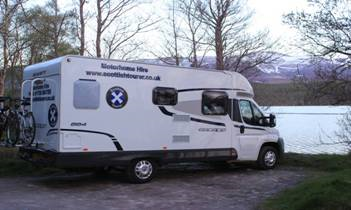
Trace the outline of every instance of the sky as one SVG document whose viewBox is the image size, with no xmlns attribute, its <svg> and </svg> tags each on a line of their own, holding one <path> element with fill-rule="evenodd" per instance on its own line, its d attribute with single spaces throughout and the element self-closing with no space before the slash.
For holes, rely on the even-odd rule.
<svg viewBox="0 0 351 210">
<path fill-rule="evenodd" d="M 262 28 L 260 29 L 268 28 L 273 39 L 279 39 L 284 51 L 290 54 L 297 54 L 302 53 L 301 51 L 292 46 L 292 40 L 296 40 L 298 35 L 295 30 L 291 28 L 287 25 L 282 22 L 282 16 L 292 11 L 298 11 L 305 10 L 308 6 L 307 0 L 248 0 L 248 6 L 252 8 L 255 13 L 252 20 L 252 24 L 254 25 L 254 28 Z"/>
<path fill-rule="evenodd" d="M 307 0 L 247 0 L 247 5 L 249 9 L 253 10 L 254 14 L 251 22 L 252 24 L 251 29 L 253 33 L 257 30 L 269 29 L 272 40 L 280 39 L 281 48 L 278 51 L 297 56 L 303 52 L 299 50 L 293 46 L 294 41 L 298 35 L 296 31 L 292 29 L 287 25 L 282 22 L 282 16 L 292 11 L 306 9 L 308 5 Z M 165 15 L 166 5 L 169 0 L 148 0 L 152 4 L 146 5 L 147 8 L 161 17 Z M 76 0 L 58 0 L 59 4 L 62 8 L 71 8 L 73 4 Z M 147 37 L 155 37 L 149 43 L 152 45 L 159 42 L 158 38 L 156 38 L 160 36 L 154 36 L 151 34 Z M 94 0 L 88 2 L 88 6 L 95 9 L 95 5 Z M 94 38 L 93 33 L 88 33 L 87 37 L 91 36 L 90 39 L 93 40 Z M 90 29 L 91 30 L 95 29 L 92 26 Z M 95 21 L 93 17 L 91 21 Z"/>
<path fill-rule="evenodd" d="M 304 9 L 307 7 L 307 0 L 248 0 L 248 6 L 252 8 L 255 12 L 252 22 L 259 27 L 265 27 L 269 28 L 272 34 L 277 37 L 282 36 L 288 34 L 285 32 L 291 32 L 292 30 L 286 25 L 282 23 L 282 16 L 292 11 Z"/>
</svg>

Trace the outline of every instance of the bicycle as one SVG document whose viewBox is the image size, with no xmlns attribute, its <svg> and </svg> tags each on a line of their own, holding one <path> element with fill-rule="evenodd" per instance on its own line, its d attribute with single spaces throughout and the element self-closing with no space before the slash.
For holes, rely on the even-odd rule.
<svg viewBox="0 0 351 210">
<path fill-rule="evenodd" d="M 10 106 L 5 102 L 7 102 L 11 103 L 12 99 L 9 97 L 0 97 L 1 108 L 0 111 L 0 138 L 3 142 L 3 145 L 8 146 L 14 146 L 18 137 L 16 134 L 18 133 L 19 125 L 16 120 L 13 120 L 16 116 L 14 112 L 10 109 Z"/>
<path fill-rule="evenodd" d="M 12 99 L 8 97 L 0 97 L 0 102 L 5 103 L 7 100 L 10 101 L 10 107 L 4 106 L 0 111 L 0 137 L 2 137 L 5 130 L 6 137 L 4 141 L 5 145 L 16 146 L 17 144 L 21 144 L 25 146 L 29 146 L 34 142 L 36 128 L 35 127 L 35 120 L 32 112 L 28 111 L 25 107 L 30 105 L 29 99 Z M 20 105 L 17 103 L 20 102 Z"/>
<path fill-rule="evenodd" d="M 12 117 L 13 118 L 9 121 L 15 123 L 12 127 L 17 129 L 15 136 L 17 140 L 13 143 L 15 144 L 20 143 L 25 146 L 29 146 L 33 143 L 35 136 L 36 129 L 34 116 L 32 112 L 27 110 L 26 107 L 30 105 L 29 98 L 26 98 L 22 99 L 12 99 L 15 103 L 13 107 L 15 108 L 11 111 L 16 115 L 11 115 Z M 11 125 L 7 127 L 10 129 Z M 19 102 L 20 104 L 16 103 Z"/>
</svg>

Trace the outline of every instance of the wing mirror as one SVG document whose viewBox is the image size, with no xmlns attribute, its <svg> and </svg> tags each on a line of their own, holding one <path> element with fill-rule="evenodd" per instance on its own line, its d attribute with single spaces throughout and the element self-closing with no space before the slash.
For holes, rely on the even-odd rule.
<svg viewBox="0 0 351 210">
<path fill-rule="evenodd" d="M 275 127 L 276 125 L 276 116 L 274 114 L 270 114 L 269 117 L 269 127 Z"/>
</svg>

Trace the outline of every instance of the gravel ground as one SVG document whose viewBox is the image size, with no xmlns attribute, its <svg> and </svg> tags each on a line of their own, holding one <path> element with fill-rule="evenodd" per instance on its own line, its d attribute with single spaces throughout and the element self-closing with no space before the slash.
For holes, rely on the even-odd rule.
<svg viewBox="0 0 351 210">
<path fill-rule="evenodd" d="M 274 170 L 263 171 L 244 168 L 216 169 L 201 165 L 176 165 L 160 170 L 158 175 L 152 182 L 140 185 L 126 183 L 123 174 L 114 172 L 104 177 L 96 176 L 91 173 L 81 173 L 54 175 L 44 177 L 0 178 L 0 209 L 8 210 L 15 209 L 23 210 L 50 209 L 96 209 L 100 210 L 107 209 L 190 209 L 194 210 L 205 209 L 255 209 L 260 202 L 282 190 L 296 184 L 305 177 L 305 173 L 302 169 L 281 167 Z"/>
</svg>

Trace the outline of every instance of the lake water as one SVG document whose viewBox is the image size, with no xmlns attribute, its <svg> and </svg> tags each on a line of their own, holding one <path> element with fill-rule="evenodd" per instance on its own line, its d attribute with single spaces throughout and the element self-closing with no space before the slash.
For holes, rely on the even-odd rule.
<svg viewBox="0 0 351 210">
<path fill-rule="evenodd" d="M 273 106 L 268 108 L 263 108 L 266 113 L 272 113 L 276 114 L 277 124 L 276 128 L 279 129 L 281 135 L 284 139 L 286 152 L 306 153 L 310 154 L 331 153 L 343 154 L 347 152 L 346 147 L 342 145 L 334 144 L 337 140 L 336 133 L 339 129 L 338 121 L 343 118 L 343 116 L 350 108 L 350 106 Z"/>
</svg>

